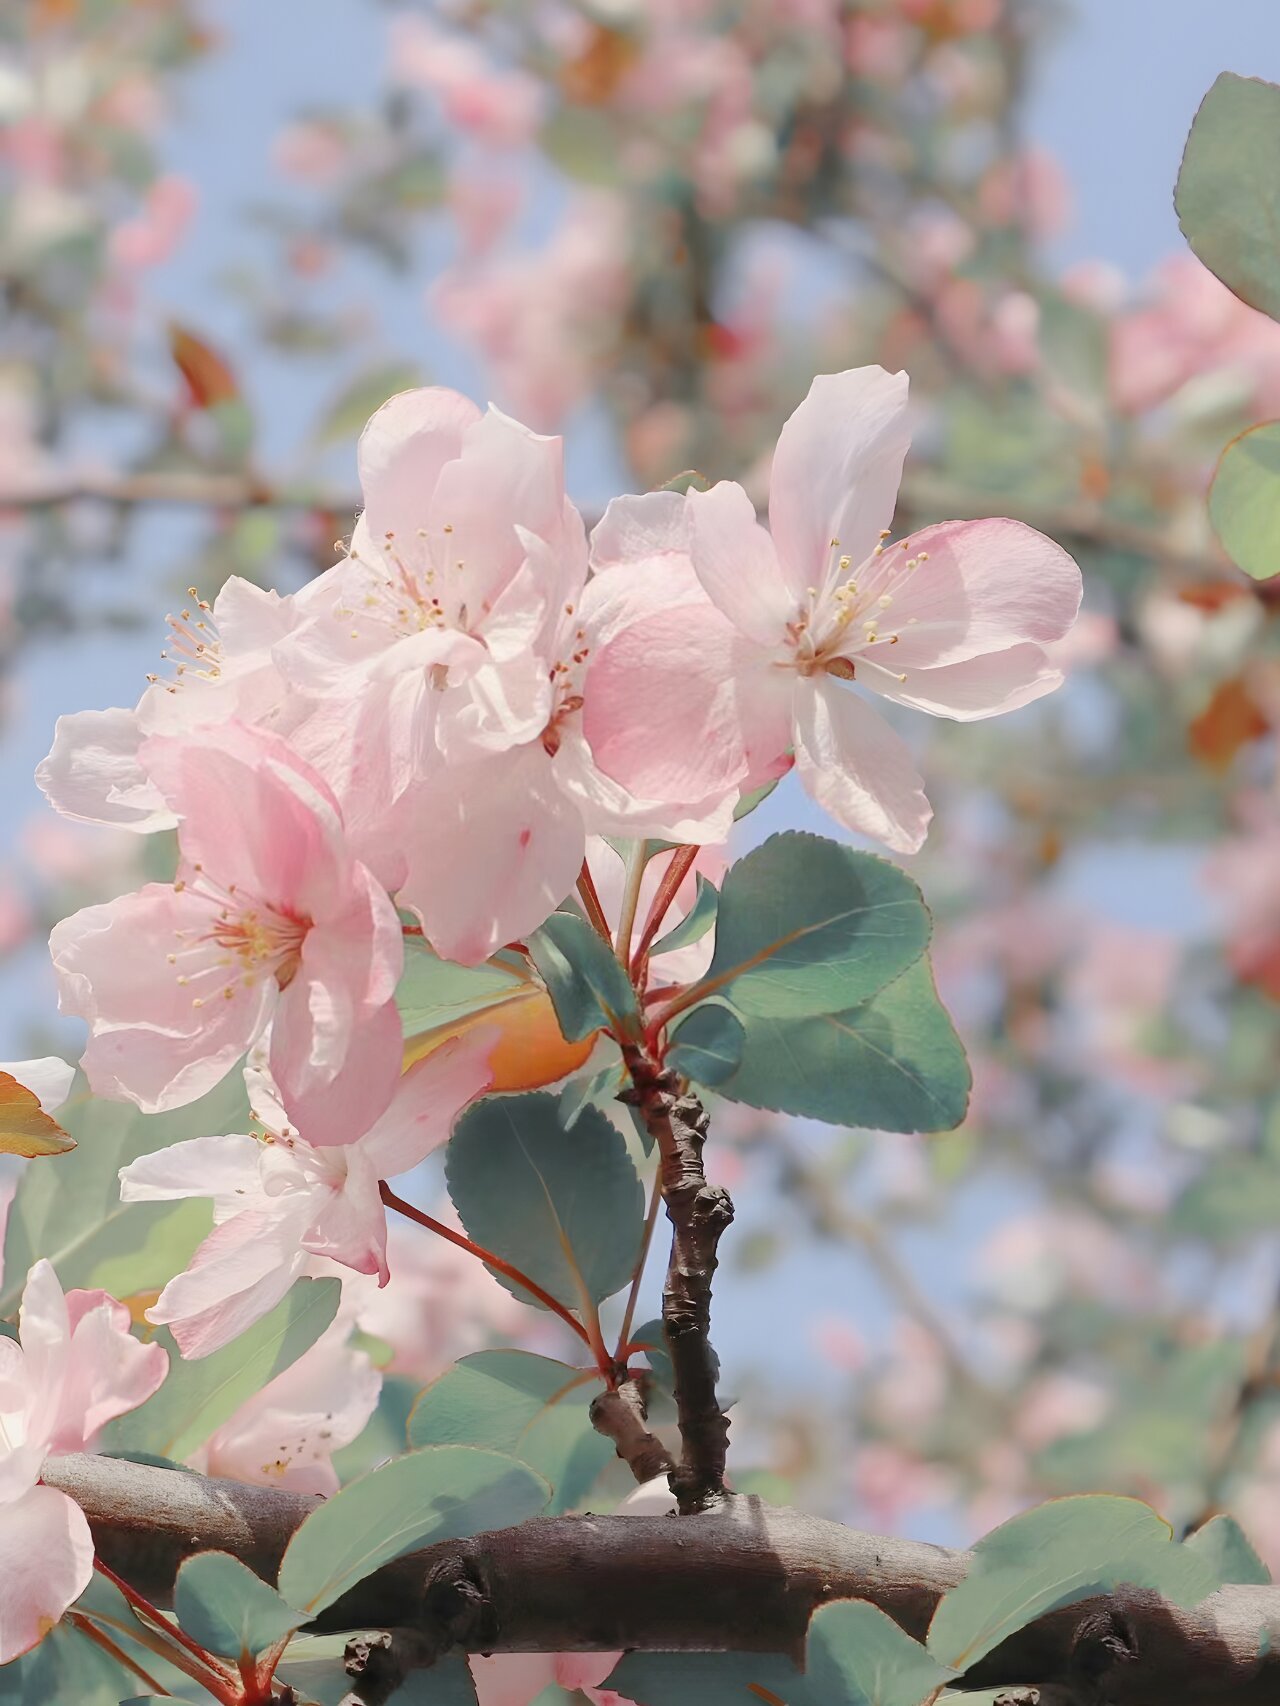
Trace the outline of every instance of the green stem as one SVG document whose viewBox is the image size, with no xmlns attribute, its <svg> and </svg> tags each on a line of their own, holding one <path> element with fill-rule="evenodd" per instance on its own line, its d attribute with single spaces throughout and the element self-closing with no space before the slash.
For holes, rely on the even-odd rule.
<svg viewBox="0 0 1280 1706">
<path fill-rule="evenodd" d="M 644 839 L 633 844 L 627 860 L 625 882 L 616 940 L 616 956 L 625 970 L 631 960 L 631 942 L 643 879 L 649 856 L 649 843 Z"/>
</svg>

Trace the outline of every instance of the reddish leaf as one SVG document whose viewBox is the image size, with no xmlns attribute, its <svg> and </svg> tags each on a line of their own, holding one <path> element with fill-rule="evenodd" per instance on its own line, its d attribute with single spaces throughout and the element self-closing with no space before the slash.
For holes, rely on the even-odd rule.
<svg viewBox="0 0 1280 1706">
<path fill-rule="evenodd" d="M 1267 732 L 1269 723 L 1238 676 L 1219 684 L 1204 710 L 1193 720 L 1188 730 L 1188 745 L 1192 754 L 1211 769 L 1225 770 L 1243 746 Z"/>
<path fill-rule="evenodd" d="M 240 398 L 240 388 L 233 372 L 225 359 L 195 334 L 175 322 L 169 324 L 169 338 L 171 355 L 186 384 L 191 402 L 198 409 L 207 409 L 219 404 L 236 401 Z"/>
</svg>

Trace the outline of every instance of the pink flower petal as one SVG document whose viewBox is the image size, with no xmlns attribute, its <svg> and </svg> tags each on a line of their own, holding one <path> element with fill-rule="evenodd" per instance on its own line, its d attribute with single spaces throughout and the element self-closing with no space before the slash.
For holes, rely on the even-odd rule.
<svg viewBox="0 0 1280 1706">
<path fill-rule="evenodd" d="M 306 1261 L 300 1242 L 309 1207 L 306 1197 L 274 1214 L 253 1209 L 219 1225 L 199 1247 L 188 1268 L 170 1281 L 146 1316 L 149 1321 L 170 1326 L 184 1358 L 198 1359 L 222 1347 L 264 1316 L 284 1297 Z"/>
<path fill-rule="evenodd" d="M 796 768 L 808 792 L 845 827 L 877 839 L 900 853 L 912 853 L 922 845 L 932 813 L 908 746 L 859 695 L 827 678 L 801 681 L 796 701 Z"/>
<path fill-rule="evenodd" d="M 388 400 L 370 419 L 361 436 L 358 453 L 359 473 L 369 527 L 374 537 L 381 540 L 388 531 L 410 537 L 422 523 L 443 466 L 460 454 L 464 431 L 482 418 L 478 406 L 459 394 L 440 386 L 402 392 Z"/>
<path fill-rule="evenodd" d="M 492 604 L 521 567 L 526 553 L 515 527 L 516 522 L 545 539 L 556 540 L 564 525 L 563 447 L 560 438 L 539 435 L 492 407 L 464 432 L 461 456 L 443 467 L 431 505 L 434 523 L 452 530 L 448 537 L 450 567 L 473 619 Z"/>
<path fill-rule="evenodd" d="M 869 556 L 893 518 L 904 461 L 910 441 L 906 415 L 908 384 L 906 373 L 891 374 L 872 366 L 815 378 L 806 397 L 782 429 L 773 459 L 769 508 L 771 531 L 793 598 L 802 601 L 809 586 L 824 587 L 837 569 L 838 556 L 848 554 L 856 566 Z"/>
<path fill-rule="evenodd" d="M 866 685 L 881 696 L 933 714 L 961 721 L 977 720 L 1012 711 L 1055 690 L 1064 681 L 1062 671 L 1052 666 L 1039 646 L 1029 643 L 938 667 L 906 670 L 907 681 L 898 688 L 878 676 L 868 679 Z"/>
<path fill-rule="evenodd" d="M 739 631 L 762 647 L 775 648 L 785 643 L 787 625 L 795 619 L 806 598 L 803 589 L 798 590 L 782 567 L 774 541 L 757 520 L 751 500 L 740 485 L 722 481 L 707 492 L 690 492 L 686 500 L 691 520 L 690 553 L 694 569 L 709 598 Z"/>
<path fill-rule="evenodd" d="M 119 708 L 90 710 L 57 718 L 53 746 L 36 771 L 36 781 L 54 809 L 69 819 L 147 833 L 173 827 L 177 819 L 139 763 L 138 750 L 141 738 L 135 712 Z"/>
<path fill-rule="evenodd" d="M 389 1276 L 386 1261 L 386 1211 L 380 1197 L 377 1172 L 359 1144 L 351 1144 L 340 1151 L 346 1174 L 329 1192 L 314 1191 L 315 1208 L 302 1240 L 304 1248 L 311 1254 L 329 1258 L 362 1274 L 377 1274 L 384 1285 Z"/>
<path fill-rule="evenodd" d="M 1062 548 L 1035 530 L 1011 519 L 948 522 L 922 530 L 893 548 L 893 556 L 907 560 L 925 558 L 904 579 L 890 588 L 893 600 L 881 619 L 882 627 L 900 633 L 891 658 L 893 669 L 928 668 L 957 662 L 1031 641 L 1043 646 L 1059 640 L 1073 624 L 1081 602 L 1082 584 L 1079 566 Z"/>
<path fill-rule="evenodd" d="M 92 1031 L 81 1065 L 95 1094 L 134 1101 L 145 1113 L 180 1106 L 199 1097 L 220 1082 L 264 1026 L 277 992 L 273 981 L 260 979 L 228 1001 L 220 995 L 228 979 L 217 944 L 198 941 L 208 928 L 209 912 L 191 893 L 176 893 L 171 885 L 152 884 L 108 904 L 86 908 L 55 925 L 50 937 L 51 954 L 58 977 L 60 1011 L 87 1019 Z"/>
<path fill-rule="evenodd" d="M 338 1491 L 338 1478 L 332 1464 L 332 1454 L 359 1437 L 377 1405 L 383 1379 L 365 1354 L 346 1344 L 348 1325 L 339 1320 L 301 1357 L 251 1397 L 211 1437 L 199 1454 L 199 1466 L 206 1474 L 326 1496 Z"/>
<path fill-rule="evenodd" d="M 536 928 L 573 889 L 585 851 L 585 830 L 577 808 L 556 786 L 549 756 L 537 743 L 432 775 L 405 795 L 398 829 L 408 850 L 408 876 L 399 899 L 419 917 L 429 940 L 442 956 L 475 965 L 506 943 Z"/>
<path fill-rule="evenodd" d="M 94 1545 L 87 1520 L 77 1503 L 56 1489 L 35 1485 L 17 1499 L 0 1506 L 0 1664 L 7 1664 L 36 1645 L 86 1589 L 93 1574 Z"/>
<path fill-rule="evenodd" d="M 410 1170 L 448 1139 L 459 1113 L 486 1090 L 492 1081 L 490 1057 L 499 1033 L 495 1026 L 480 1025 L 441 1045 L 419 1060 L 401 1078 L 389 1108 L 359 1142 L 359 1147 L 374 1168 L 377 1178 L 390 1179 Z"/>
<path fill-rule="evenodd" d="M 333 894 L 341 885 L 346 857 L 340 812 L 329 788 L 284 740 L 235 722 L 201 730 L 196 738 L 153 738 L 144 744 L 140 756 L 144 767 L 181 818 L 179 840 L 185 869 L 202 868 L 223 892 L 239 891 L 273 905 L 278 910 L 309 914 L 313 897 Z"/>
<path fill-rule="evenodd" d="M 345 1143 L 365 1131 L 387 1106 L 399 1076 L 403 1039 L 394 993 L 403 961 L 403 938 L 399 920 L 386 894 L 360 866 L 353 871 L 348 909 L 314 925 L 306 936 L 297 973 L 280 996 L 272 1032 L 270 1067 L 290 1118 L 314 1144 Z"/>
<path fill-rule="evenodd" d="M 71 1293 L 67 1301 L 77 1316 L 71 1336 L 66 1376 L 62 1388 L 57 1426 L 48 1448 L 53 1451 L 92 1451 L 97 1435 L 107 1423 L 144 1403 L 162 1384 L 168 1372 L 168 1358 L 162 1346 L 142 1343 L 130 1334 L 128 1310 L 100 1292 L 95 1306 L 80 1312 L 81 1294 Z"/>
<path fill-rule="evenodd" d="M 738 718 L 738 634 L 713 605 L 706 601 L 649 615 L 618 632 L 593 658 L 586 680 L 583 731 L 598 767 L 634 795 L 650 801 L 686 802 L 736 793 L 747 769 Z"/>
</svg>

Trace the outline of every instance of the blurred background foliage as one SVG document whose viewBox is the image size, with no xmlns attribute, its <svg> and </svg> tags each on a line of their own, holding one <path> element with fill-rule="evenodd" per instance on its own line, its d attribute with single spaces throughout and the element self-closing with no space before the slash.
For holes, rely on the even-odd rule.
<svg viewBox="0 0 1280 1706">
<path fill-rule="evenodd" d="M 355 517 L 354 437 L 377 403 L 414 382 L 453 382 L 568 440 L 574 493 L 586 511 L 692 468 L 764 491 L 772 440 L 815 373 L 872 362 L 910 371 L 916 436 L 896 529 L 957 515 L 1009 514 L 1050 532 L 1082 562 L 1086 610 L 1063 652 L 1065 691 L 993 724 L 909 723 L 938 816 L 913 872 L 936 911 L 938 973 L 976 1068 L 973 1110 L 957 1134 L 917 1140 L 719 1109 L 708 1159 L 741 1203 L 718 1295 L 718 1329 L 744 1481 L 863 1525 L 959 1541 L 1049 1493 L 1090 1487 L 1139 1493 L 1184 1525 L 1229 1507 L 1280 1568 L 1280 796 L 1280 634 L 1274 585 L 1244 578 L 1214 543 L 1205 492 L 1224 444 L 1280 409 L 1280 328 L 1236 299 L 1184 249 L 1135 284 L 1104 257 L 1063 266 L 1052 258 L 1072 201 L 1063 167 L 1027 134 L 1036 70 L 1077 27 L 1068 8 L 1035 0 L 462 0 L 457 4 L 280 5 L 270 27 L 217 0 L 14 0 L 0 12 L 0 261 L 7 308 L 0 352 L 0 767 L 7 803 L 0 899 L 5 1054 L 79 1044 L 54 1018 L 40 941 L 56 916 L 134 886 L 141 848 L 42 814 L 28 779 L 59 711 L 133 700 L 161 642 L 159 613 L 195 585 L 210 600 L 228 574 L 288 587 L 329 563 Z M 421 1263 L 419 1307 L 398 1316 L 416 1381 L 515 1328 L 511 1309 L 471 1299 L 455 1262 Z M 1105 137 L 1122 206 L 1127 135 L 1142 128 L 1144 90 L 1129 105 L 1079 114 Z M 744 827 L 743 848 L 778 826 L 814 821 L 787 784 Z M 394 1381 L 353 1465 L 374 1460 L 403 1394 Z"/>
</svg>

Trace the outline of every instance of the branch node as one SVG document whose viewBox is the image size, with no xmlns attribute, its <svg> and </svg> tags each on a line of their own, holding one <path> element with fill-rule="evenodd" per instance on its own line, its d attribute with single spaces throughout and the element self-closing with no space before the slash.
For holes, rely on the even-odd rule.
<svg viewBox="0 0 1280 1706">
<path fill-rule="evenodd" d="M 618 1457 L 628 1465 L 637 1481 L 642 1484 L 675 1469 L 674 1460 L 663 1443 L 648 1427 L 644 1375 L 631 1375 L 620 1384 L 616 1391 L 602 1393 L 591 1403 L 589 1416 L 595 1430 L 613 1441 Z"/>
</svg>

